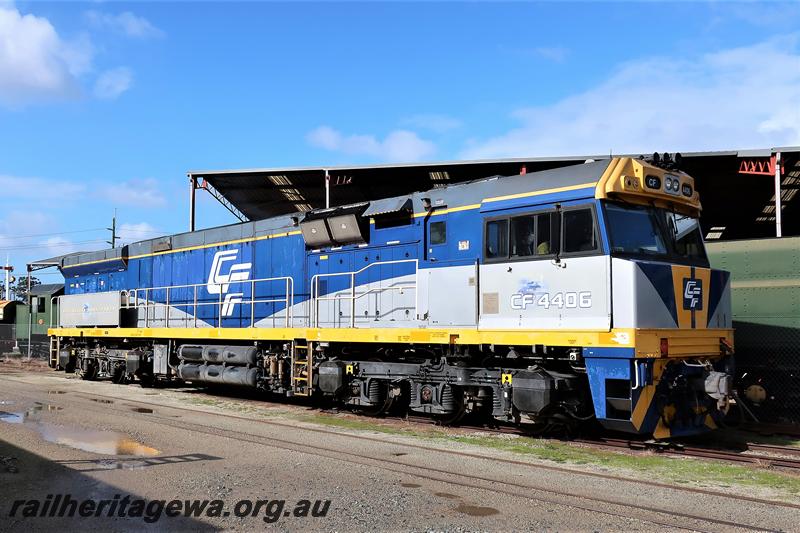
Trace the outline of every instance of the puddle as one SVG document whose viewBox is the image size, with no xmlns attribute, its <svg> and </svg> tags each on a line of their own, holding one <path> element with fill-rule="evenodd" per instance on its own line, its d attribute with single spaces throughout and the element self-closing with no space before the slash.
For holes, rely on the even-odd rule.
<svg viewBox="0 0 800 533">
<path fill-rule="evenodd" d="M 62 410 L 63 408 L 59 406 L 51 404 L 47 404 L 39 402 L 35 402 L 35 405 L 23 412 L 12 412 L 0 411 L 0 420 L 4 422 L 18 424 L 23 423 L 29 420 L 36 421 L 40 413 L 46 411 L 50 412 Z"/>
<path fill-rule="evenodd" d="M 150 414 L 154 413 L 154 410 L 149 408 L 137 407 L 130 409 L 135 412 L 140 413 Z"/>
<path fill-rule="evenodd" d="M 119 433 L 108 431 L 63 427 L 40 421 L 38 417 L 39 413 L 45 411 L 59 411 L 62 407 L 50 404 L 38 403 L 23 413 L 16 413 L 0 411 L 0 421 L 13 424 L 25 424 L 35 428 L 46 441 L 85 451 L 106 455 L 116 455 L 140 457 L 153 457 L 160 453 L 157 449 L 147 446 Z"/>
<path fill-rule="evenodd" d="M 105 404 L 112 404 L 115 402 L 112 400 L 101 399 L 95 398 L 91 398 L 90 400 L 94 402 Z"/>
<path fill-rule="evenodd" d="M 0 420 L 7 423 L 17 423 L 15 424 L 23 423 L 25 419 L 24 413 L 11 413 L 3 411 L 0 411 Z"/>
<path fill-rule="evenodd" d="M 499 514 L 498 510 L 490 507 L 486 507 L 469 505 L 463 503 L 458 505 L 455 509 L 457 512 L 471 516 L 479 517 L 488 516 Z"/>
<path fill-rule="evenodd" d="M 124 435 L 115 432 L 62 427 L 42 424 L 39 429 L 43 438 L 50 442 L 68 446 L 85 451 L 107 455 L 127 455 L 139 457 L 150 457 L 160 454 L 158 450 L 140 443 Z"/>
<path fill-rule="evenodd" d="M 400 483 L 401 486 L 407 488 L 420 488 L 421 486 L 421 485 L 413 483 Z"/>
<path fill-rule="evenodd" d="M 448 499 L 456 500 L 460 499 L 460 497 L 456 495 L 448 493 L 442 492 L 438 492 L 434 493 L 436 496 Z"/>
</svg>

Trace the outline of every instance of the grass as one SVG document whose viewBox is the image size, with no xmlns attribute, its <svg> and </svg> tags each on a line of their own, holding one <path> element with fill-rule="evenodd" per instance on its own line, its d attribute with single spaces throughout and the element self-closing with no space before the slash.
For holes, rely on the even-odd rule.
<svg viewBox="0 0 800 533">
<path fill-rule="evenodd" d="M 740 466 L 699 459 L 673 457 L 649 454 L 617 452 L 592 449 L 558 441 L 520 437 L 471 435 L 455 434 L 441 428 L 424 429 L 406 428 L 382 424 L 378 421 L 367 421 L 318 414 L 300 417 L 302 421 L 343 429 L 369 431 L 423 438 L 435 441 L 446 441 L 503 451 L 561 464 L 592 465 L 614 470 L 630 472 L 638 476 L 658 480 L 662 482 L 717 487 L 754 487 L 772 489 L 795 501 L 800 495 L 800 476 L 764 469 L 757 466 Z"/>
<path fill-rule="evenodd" d="M 685 484 L 690 483 L 725 487 L 736 486 L 768 488 L 796 497 L 800 494 L 800 477 L 753 466 L 742 466 L 691 458 L 682 458 L 662 456 L 655 454 L 634 454 L 591 449 L 549 440 L 527 439 L 501 439 L 494 437 L 453 436 L 450 440 L 534 457 L 559 463 L 588 464 L 614 469 L 626 470 L 665 482 Z"/>
<path fill-rule="evenodd" d="M 796 501 L 800 495 L 800 476 L 753 466 L 733 465 L 693 458 L 684 458 L 659 455 L 598 450 L 558 441 L 503 435 L 472 435 L 436 426 L 424 427 L 414 424 L 407 427 L 393 423 L 345 414 L 333 415 L 321 413 L 299 413 L 290 409 L 260 408 L 229 401 L 207 398 L 192 398 L 185 400 L 190 403 L 216 407 L 269 417 L 277 416 L 302 422 L 354 431 L 368 431 L 423 439 L 434 442 L 455 442 L 460 444 L 491 449 L 561 464 L 590 465 L 667 483 L 686 484 L 710 487 L 733 487 L 770 489 L 784 498 Z"/>
</svg>

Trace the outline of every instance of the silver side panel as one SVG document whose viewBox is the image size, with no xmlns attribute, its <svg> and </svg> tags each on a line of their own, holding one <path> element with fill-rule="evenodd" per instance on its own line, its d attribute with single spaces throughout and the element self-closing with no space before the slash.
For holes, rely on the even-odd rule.
<svg viewBox="0 0 800 533">
<path fill-rule="evenodd" d="M 425 280 L 425 291 L 427 295 L 427 326 L 433 328 L 448 326 L 475 327 L 477 318 L 477 265 L 466 265 L 420 270 L 420 278 Z"/>
<path fill-rule="evenodd" d="M 103 326 L 116 327 L 120 326 L 121 309 L 123 301 L 123 294 L 119 291 L 92 293 L 60 296 L 59 301 L 59 325 L 63 327 L 92 326 Z"/>
<path fill-rule="evenodd" d="M 674 318 L 651 282 L 634 261 L 616 258 L 612 258 L 612 275 L 614 328 L 675 328 L 677 325 Z"/>
<path fill-rule="evenodd" d="M 550 260 L 485 264 L 480 266 L 480 329 L 594 329 L 609 330 L 611 325 L 610 259 L 607 255 L 577 258 L 565 258 L 558 264 Z"/>
</svg>

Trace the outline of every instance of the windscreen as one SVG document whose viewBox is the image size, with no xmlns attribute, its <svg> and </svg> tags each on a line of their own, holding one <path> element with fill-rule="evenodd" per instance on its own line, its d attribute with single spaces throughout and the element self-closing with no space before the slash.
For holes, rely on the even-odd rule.
<svg viewBox="0 0 800 533">
<path fill-rule="evenodd" d="M 660 208 L 605 202 L 605 213 L 612 255 L 689 264 L 708 267 L 708 262 L 703 243 L 698 219 Z"/>
</svg>

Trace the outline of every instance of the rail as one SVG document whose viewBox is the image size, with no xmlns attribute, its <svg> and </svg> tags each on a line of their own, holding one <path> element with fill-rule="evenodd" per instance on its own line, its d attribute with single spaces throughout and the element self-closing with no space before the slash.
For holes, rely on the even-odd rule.
<svg viewBox="0 0 800 533">
<path fill-rule="evenodd" d="M 319 301 L 336 301 L 345 300 L 350 301 L 350 327 L 355 329 L 355 309 L 357 300 L 369 294 L 393 291 L 415 290 L 415 317 L 419 308 L 416 277 L 418 273 L 418 259 L 405 259 L 370 263 L 357 271 L 322 274 L 316 274 L 311 279 L 311 299 L 312 327 L 319 327 Z M 376 266 L 383 266 L 403 263 L 413 263 L 415 280 L 413 284 L 407 285 L 395 285 L 378 288 L 372 288 L 359 293 L 356 292 L 356 276 Z M 349 276 L 350 280 L 349 294 L 335 293 L 331 296 L 319 296 L 319 279 Z"/>
<path fill-rule="evenodd" d="M 294 281 L 292 277 L 276 277 L 250 280 L 231 280 L 213 286 L 205 283 L 134 289 L 130 291 L 130 296 L 122 309 L 136 309 L 138 322 L 140 312 L 144 309 L 144 327 L 162 323 L 168 327 L 174 322 L 183 323 L 184 327 L 215 327 L 198 317 L 198 310 L 209 307 L 215 309 L 210 318 L 216 322 L 216 328 L 221 328 L 224 318 L 233 318 L 235 305 L 249 306 L 250 312 L 249 327 L 256 327 L 256 304 L 283 303 L 285 306 L 284 326 L 289 328 L 292 323 L 294 299 Z M 257 298 L 257 289 L 277 282 L 283 282 L 283 298 Z M 218 297 L 212 302 L 198 297 L 198 289 L 209 289 L 214 286 L 218 289 L 210 294 L 218 293 Z M 185 308 L 192 313 L 184 312 L 182 316 L 170 317 L 172 307 L 179 309 Z M 191 299 L 179 296 L 175 298 L 175 292 L 180 290 L 192 293 Z M 163 290 L 163 303 L 151 299 Z M 242 287 L 250 287 L 250 298 L 246 300 Z M 163 317 L 156 316 L 159 309 L 164 309 Z M 230 290 L 232 286 L 239 286 L 239 292 Z M 262 318 L 276 318 L 275 313 Z"/>
</svg>

